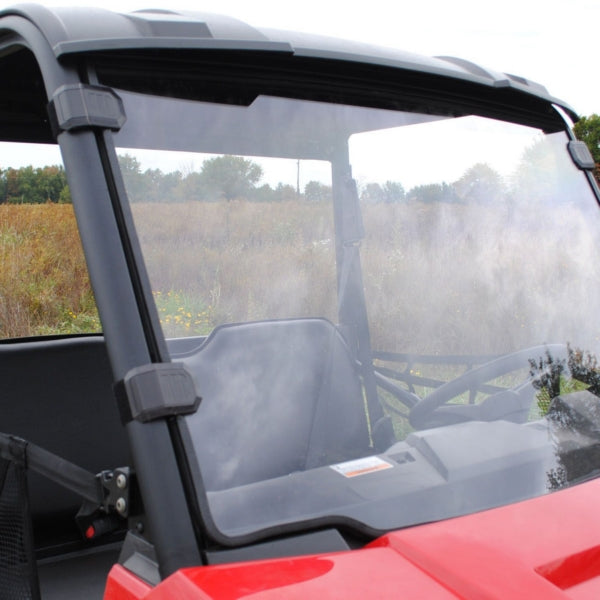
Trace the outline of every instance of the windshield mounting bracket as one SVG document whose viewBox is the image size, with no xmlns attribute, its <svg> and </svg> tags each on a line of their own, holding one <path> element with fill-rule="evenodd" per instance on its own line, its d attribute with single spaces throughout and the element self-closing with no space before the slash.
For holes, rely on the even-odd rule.
<svg viewBox="0 0 600 600">
<path fill-rule="evenodd" d="M 143 423 L 166 417 L 195 413 L 201 400 L 196 391 L 194 379 L 187 367 L 181 363 L 153 363 L 130 370 L 116 390 L 122 417 L 125 422 L 136 420 Z"/>
<path fill-rule="evenodd" d="M 580 169 L 593 171 L 596 165 L 593 157 L 588 147 L 585 142 L 578 140 L 572 140 L 568 142 L 568 149 L 571 157 L 576 166 Z"/>
<path fill-rule="evenodd" d="M 115 131 L 119 131 L 126 121 L 125 111 L 122 100 L 111 88 L 103 86 L 86 84 L 72 84 L 59 87 L 55 92 L 48 106 L 48 112 L 51 126 L 55 139 L 61 132 L 78 129 L 91 128 L 109 129 Z"/>
</svg>

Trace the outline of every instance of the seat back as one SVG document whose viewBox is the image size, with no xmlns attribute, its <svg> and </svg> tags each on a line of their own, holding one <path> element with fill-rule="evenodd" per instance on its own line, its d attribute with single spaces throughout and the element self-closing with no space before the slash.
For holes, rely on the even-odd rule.
<svg viewBox="0 0 600 600">
<path fill-rule="evenodd" d="M 342 336 L 329 321 L 322 319 L 298 319 L 249 323 L 221 326 L 210 335 L 198 350 L 180 358 L 194 374 L 202 398 L 198 411 L 185 419 L 200 466 L 205 487 L 209 490 L 225 489 L 363 455 L 368 450 L 369 438 L 362 389 L 355 363 Z"/>
</svg>

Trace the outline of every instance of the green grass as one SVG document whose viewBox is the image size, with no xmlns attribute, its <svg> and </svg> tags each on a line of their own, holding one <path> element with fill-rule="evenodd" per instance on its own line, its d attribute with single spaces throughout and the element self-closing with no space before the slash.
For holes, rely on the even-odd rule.
<svg viewBox="0 0 600 600">
<path fill-rule="evenodd" d="M 193 335 L 208 335 L 214 327 L 213 307 L 199 299 L 188 295 L 182 291 L 170 290 L 166 292 L 157 291 L 153 292 L 154 298 L 163 330 L 166 337 L 183 337 Z"/>
</svg>

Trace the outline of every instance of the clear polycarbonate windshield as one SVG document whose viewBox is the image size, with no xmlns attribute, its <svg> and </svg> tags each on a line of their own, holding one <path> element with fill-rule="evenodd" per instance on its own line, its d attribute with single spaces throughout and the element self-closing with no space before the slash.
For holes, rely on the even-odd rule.
<svg viewBox="0 0 600 600">
<path fill-rule="evenodd" d="M 448 117 L 261 95 L 248 105 L 220 104 L 121 92 L 128 121 L 114 140 L 159 320 L 173 361 L 185 363 L 194 376 L 201 401 L 198 411 L 181 419 L 180 426 L 200 504 L 210 515 L 204 517 L 223 537 L 255 539 L 277 527 L 337 521 L 376 532 L 472 512 L 544 494 L 594 477 L 598 469 L 600 371 L 597 362 L 600 334 L 596 319 L 600 296 L 598 205 L 587 178 L 569 158 L 567 132 L 553 133 L 481 116 Z"/>
</svg>

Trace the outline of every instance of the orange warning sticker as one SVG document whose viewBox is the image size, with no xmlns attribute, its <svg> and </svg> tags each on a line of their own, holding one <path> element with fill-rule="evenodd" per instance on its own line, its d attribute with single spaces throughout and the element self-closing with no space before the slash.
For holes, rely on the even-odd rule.
<svg viewBox="0 0 600 600">
<path fill-rule="evenodd" d="M 331 465 L 332 469 L 348 478 L 354 477 L 386 469 L 393 468 L 392 464 L 376 456 L 373 456 Z"/>
</svg>

